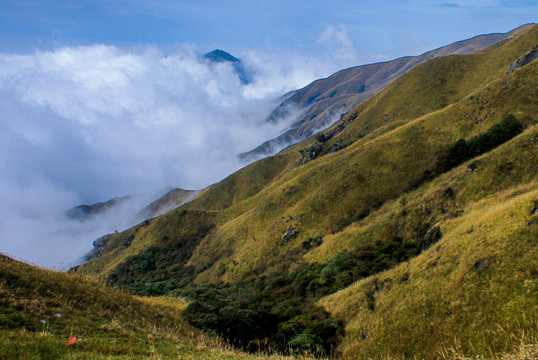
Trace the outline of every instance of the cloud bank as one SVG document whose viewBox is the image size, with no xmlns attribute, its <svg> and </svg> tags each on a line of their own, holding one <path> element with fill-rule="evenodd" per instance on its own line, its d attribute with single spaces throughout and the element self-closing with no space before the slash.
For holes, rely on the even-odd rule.
<svg viewBox="0 0 538 360">
<path fill-rule="evenodd" d="M 0 251 L 45 266 L 69 266 L 91 248 L 91 242 L 104 233 L 134 225 L 127 220 L 149 202 L 162 187 L 170 186 L 191 189 L 199 189 L 218 181 L 242 167 L 235 155 L 252 149 L 264 141 L 279 135 L 293 119 L 284 119 L 277 124 L 264 121 L 282 94 L 306 85 L 317 78 L 329 75 L 350 63 L 329 56 L 316 58 L 293 55 L 271 55 L 253 51 L 235 55 L 241 57 L 253 80 L 249 85 L 241 84 L 231 65 L 226 63 L 213 64 L 201 59 L 201 52 L 193 46 L 183 46 L 170 54 L 150 46 L 132 50 L 98 44 L 89 46 L 59 48 L 53 51 L 37 51 L 31 54 L 0 54 Z M 100 220 L 81 223 L 67 220 L 63 214 L 69 208 L 84 203 L 89 204 L 131 194 L 150 195 Z M 330 37 L 342 38 L 341 31 L 324 34 L 324 41 L 329 41 Z"/>
</svg>

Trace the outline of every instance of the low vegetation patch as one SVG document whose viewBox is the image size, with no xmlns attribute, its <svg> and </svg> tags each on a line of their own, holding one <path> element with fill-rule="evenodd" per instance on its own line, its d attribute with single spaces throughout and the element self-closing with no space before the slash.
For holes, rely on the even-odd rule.
<svg viewBox="0 0 538 360">
<path fill-rule="evenodd" d="M 494 125 L 485 132 L 468 140 L 460 139 L 441 156 L 435 168 L 435 173 L 439 174 L 448 171 L 462 163 L 473 158 L 490 151 L 521 133 L 524 127 L 515 117 L 513 114 L 509 114 L 499 123 Z M 471 164 L 469 170 L 473 171 Z"/>
<path fill-rule="evenodd" d="M 166 257 L 170 249 L 147 248 L 138 256 L 128 258 L 122 268 L 128 268 L 130 272 L 108 279 L 115 285 L 141 295 L 156 295 L 179 296 L 191 301 L 184 312 L 185 318 L 191 325 L 221 337 L 233 344 L 248 350 L 288 351 L 306 351 L 321 355 L 333 354 L 343 335 L 343 323 L 331 317 L 330 313 L 315 305 L 316 301 L 324 296 L 345 288 L 356 281 L 392 267 L 418 254 L 421 246 L 420 241 L 408 242 L 397 236 L 387 241 L 370 244 L 354 251 L 347 251 L 337 254 L 325 263 L 303 264 L 291 271 L 285 265 L 279 272 L 259 276 L 264 270 L 254 272 L 242 282 L 217 284 L 193 284 L 191 280 L 197 271 L 192 266 L 179 281 L 174 277 L 162 275 L 170 273 L 174 257 Z M 306 250 L 323 242 L 319 235 L 301 245 Z M 127 282 L 128 274 L 133 274 L 135 282 Z"/>
</svg>

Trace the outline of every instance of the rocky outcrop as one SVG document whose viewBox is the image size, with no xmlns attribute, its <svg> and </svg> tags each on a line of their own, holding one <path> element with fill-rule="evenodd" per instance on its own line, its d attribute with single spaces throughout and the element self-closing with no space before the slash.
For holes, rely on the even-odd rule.
<svg viewBox="0 0 538 360">
<path fill-rule="evenodd" d="M 538 59 L 538 49 L 534 49 L 529 51 L 524 55 L 513 63 L 511 65 L 507 72 L 508 73 L 510 73 L 528 64 L 537 59 Z"/>
<path fill-rule="evenodd" d="M 283 234 L 281 239 L 282 243 L 286 243 L 291 240 L 295 238 L 298 234 L 299 232 L 297 228 L 295 227 L 291 227 Z"/>
<path fill-rule="evenodd" d="M 343 121 L 331 130 L 326 132 L 322 132 L 318 133 L 315 137 L 315 141 L 308 147 L 304 149 L 300 150 L 301 156 L 298 161 L 297 165 L 299 166 L 304 164 L 322 155 L 333 153 L 345 147 L 342 139 L 339 139 L 333 143 L 333 144 L 327 151 L 323 151 L 324 144 L 330 140 L 335 136 L 344 130 L 348 125 L 350 121 L 354 121 L 352 117 L 347 121 Z"/>
<path fill-rule="evenodd" d="M 421 252 L 425 251 L 427 249 L 439 241 L 442 237 L 442 235 L 441 230 L 439 226 L 434 226 L 436 227 L 431 228 L 421 241 Z"/>
<path fill-rule="evenodd" d="M 299 159 L 297 164 L 298 166 L 303 165 L 312 160 L 316 159 L 321 153 L 323 148 L 323 144 L 318 141 L 316 141 L 308 147 L 304 149 L 300 150 L 301 156 Z"/>
</svg>

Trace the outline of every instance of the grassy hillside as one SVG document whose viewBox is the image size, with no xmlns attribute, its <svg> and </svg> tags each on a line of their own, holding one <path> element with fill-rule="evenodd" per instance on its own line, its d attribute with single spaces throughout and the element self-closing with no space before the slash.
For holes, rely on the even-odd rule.
<svg viewBox="0 0 538 360">
<path fill-rule="evenodd" d="M 285 359 L 276 355 L 249 355 L 233 349 L 215 338 L 202 334 L 187 324 L 181 315 L 181 311 L 188 305 L 182 300 L 169 298 L 148 298 L 136 297 L 83 277 L 36 268 L 0 255 L 0 359 L 133 359 L 242 359 Z M 77 341 L 67 346 L 67 341 L 74 336 Z"/>
<path fill-rule="evenodd" d="M 442 349 L 457 347 L 463 354 L 495 356 L 512 348 L 521 332 L 536 337 L 535 259 L 537 186 L 538 63 L 534 62 L 507 75 L 509 65 L 538 44 L 538 25 L 479 53 L 434 59 L 412 69 L 368 101 L 358 106 L 334 127 L 289 148 L 278 155 L 253 164 L 208 189 L 195 200 L 171 212 L 103 240 L 96 257 L 75 270 L 79 273 L 93 275 L 137 294 L 186 296 L 193 302 L 184 311 L 191 324 L 223 336 L 238 344 L 253 343 L 284 349 L 290 347 L 350 358 L 396 356 L 436 358 Z M 522 273 L 512 276 L 508 271 L 516 269 Z"/>
<path fill-rule="evenodd" d="M 464 353 L 487 355 L 509 350 L 523 337 L 529 342 L 536 341 L 538 310 L 538 283 L 535 276 L 538 266 L 538 227 L 527 225 L 530 212 L 538 196 L 535 183 L 532 192 L 528 187 L 510 189 L 500 200 L 498 195 L 467 206 L 465 215 L 439 224 L 444 236 L 439 243 L 416 258 L 391 270 L 359 282 L 335 295 L 321 300 L 327 309 L 347 320 L 347 335 L 342 346 L 345 358 L 381 358 L 389 354 L 434 358 L 440 355 L 443 348 L 453 347 Z"/>
<path fill-rule="evenodd" d="M 485 354 L 508 350 L 523 336 L 531 343 L 537 338 L 538 301 L 538 215 L 536 209 L 538 202 L 538 180 L 536 176 L 536 167 L 538 163 L 538 127 L 534 126 L 517 138 L 486 155 L 472 161 L 478 167 L 472 172 L 468 171 L 468 162 L 423 187 L 390 202 L 371 215 L 369 220 L 351 226 L 342 237 L 349 248 L 374 234 L 378 236 L 386 228 L 395 226 L 412 227 L 420 214 L 420 221 L 434 224 L 441 235 L 438 240 L 418 256 L 387 271 L 360 281 L 334 295 L 324 298 L 321 302 L 328 310 L 347 319 L 346 336 L 343 346 L 345 358 L 373 357 L 380 358 L 386 354 L 411 355 L 429 358 L 439 356 L 444 347 L 455 347 L 467 354 Z M 509 173 L 499 177 L 499 169 Z M 328 241 L 324 246 L 332 246 Z"/>
</svg>

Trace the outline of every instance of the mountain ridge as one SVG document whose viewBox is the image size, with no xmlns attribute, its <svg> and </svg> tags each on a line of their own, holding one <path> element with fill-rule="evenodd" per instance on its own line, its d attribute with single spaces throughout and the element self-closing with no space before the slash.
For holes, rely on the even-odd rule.
<svg viewBox="0 0 538 360">
<path fill-rule="evenodd" d="M 65 214 L 68 218 L 83 221 L 96 216 L 104 214 L 108 211 L 115 207 L 120 206 L 131 198 L 131 196 L 120 197 L 116 197 L 104 202 L 98 202 L 91 205 L 79 205 L 68 210 Z"/>
<path fill-rule="evenodd" d="M 293 91 L 284 96 L 285 100 L 277 107 L 269 117 L 269 122 L 288 113 L 290 109 L 302 108 L 303 112 L 295 123 L 288 129 L 276 138 L 265 142 L 253 150 L 240 154 L 240 158 L 244 160 L 255 159 L 261 156 L 274 154 L 274 152 L 303 139 L 338 120 L 340 116 L 359 104 L 375 95 L 389 84 L 408 70 L 419 64 L 437 57 L 458 54 L 465 54 L 480 50 L 506 39 L 516 33 L 533 25 L 524 24 L 508 32 L 479 35 L 432 50 L 416 56 L 406 56 L 387 61 L 356 66 L 341 70 L 326 78 L 316 80 L 303 88 Z"/>
</svg>

